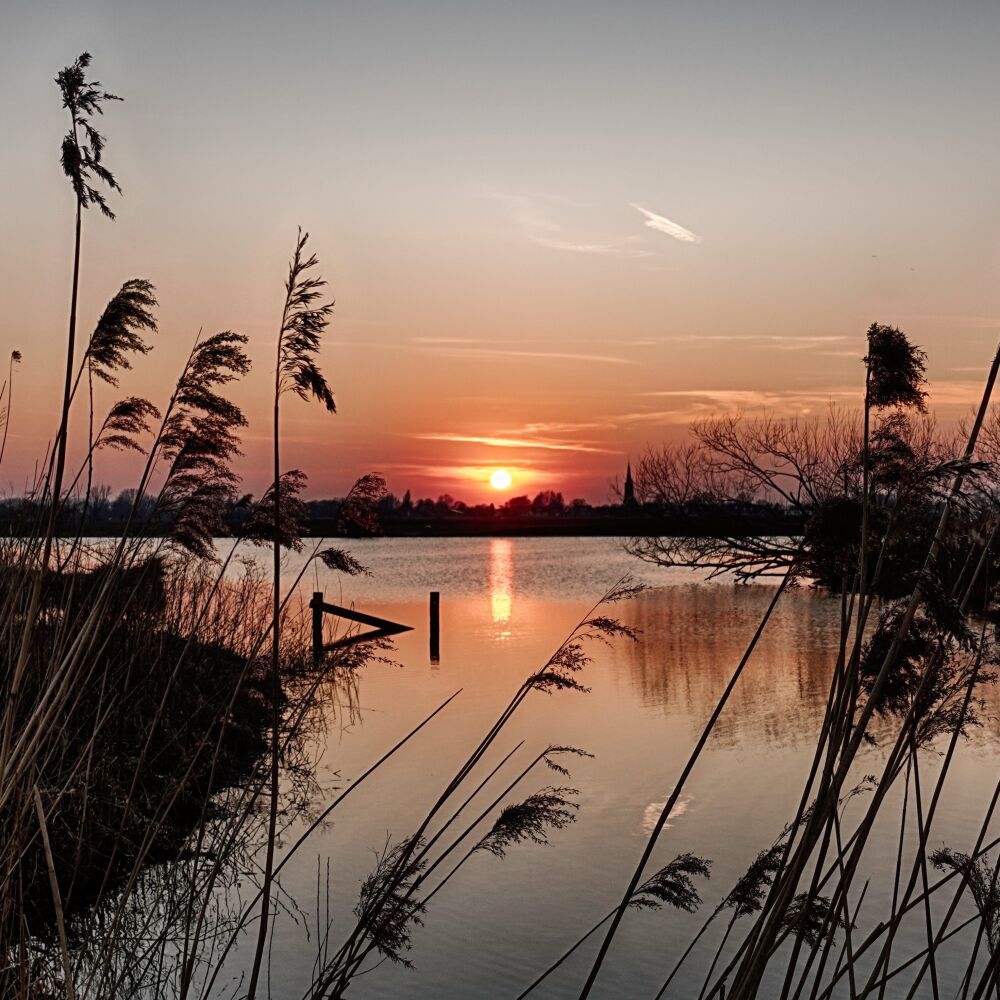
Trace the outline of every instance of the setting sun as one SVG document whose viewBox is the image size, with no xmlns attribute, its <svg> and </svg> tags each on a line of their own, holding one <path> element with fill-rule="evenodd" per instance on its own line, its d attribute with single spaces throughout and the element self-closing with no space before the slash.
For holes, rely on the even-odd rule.
<svg viewBox="0 0 1000 1000">
<path fill-rule="evenodd" d="M 492 487 L 498 490 L 508 489 L 512 483 L 512 476 L 506 469 L 497 469 L 490 475 L 490 483 Z"/>
</svg>

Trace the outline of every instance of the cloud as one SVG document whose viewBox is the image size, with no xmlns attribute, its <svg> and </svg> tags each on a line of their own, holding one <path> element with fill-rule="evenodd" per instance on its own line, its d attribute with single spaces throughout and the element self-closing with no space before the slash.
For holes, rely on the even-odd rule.
<svg viewBox="0 0 1000 1000">
<path fill-rule="evenodd" d="M 532 450 L 544 450 L 610 454 L 616 454 L 616 451 L 601 448 L 583 443 L 572 443 L 538 439 L 468 435 L 453 433 L 425 433 L 413 435 L 416 439 L 423 440 L 486 445 L 492 447 Z"/>
<path fill-rule="evenodd" d="M 561 196 L 544 193 L 520 193 L 484 186 L 477 190 L 473 196 L 500 203 L 505 206 L 513 219 L 524 229 L 530 231 L 560 232 L 562 227 L 551 218 L 549 211 L 552 207 L 562 208 L 585 209 L 593 206 Z"/>
<path fill-rule="evenodd" d="M 654 259 L 661 255 L 650 249 L 642 247 L 638 236 L 630 235 L 608 238 L 601 234 L 593 239 L 591 233 L 581 230 L 579 223 L 580 210 L 590 210 L 596 206 L 548 194 L 522 194 L 487 188 L 480 191 L 478 196 L 499 203 L 505 207 L 511 218 L 531 243 L 548 249 L 582 255 L 640 260 Z M 567 220 L 567 225 L 557 219 L 554 214 Z"/>
<path fill-rule="evenodd" d="M 676 409 L 637 412 L 608 418 L 623 424 L 643 422 L 681 423 L 718 413 L 754 409 L 772 409 L 780 412 L 804 414 L 816 407 L 831 404 L 861 405 L 863 386 L 834 386 L 805 390 L 756 390 L 709 388 L 644 392 L 640 395 L 667 401 L 678 401 Z M 929 402 L 932 407 L 958 407 L 974 405 L 981 398 L 982 386 L 979 382 L 957 381 L 936 381 L 929 388 Z"/>
<path fill-rule="evenodd" d="M 507 431 L 503 433 L 510 435 L 549 433 L 556 433 L 577 432 L 581 430 L 604 429 L 608 426 L 606 422 L 593 421 L 583 422 L 548 421 L 546 422 L 533 422 L 511 431 Z"/>
<path fill-rule="evenodd" d="M 417 476 L 454 483 L 458 480 L 469 480 L 484 484 L 497 466 L 494 462 L 477 465 L 454 465 L 414 462 L 402 462 L 383 465 L 382 472 L 410 476 Z M 505 463 L 504 467 L 517 476 L 519 480 L 528 479 L 534 480 L 537 476 L 546 474 L 551 470 L 536 465 L 530 461 L 524 461 L 519 459 L 516 464 Z"/>
<path fill-rule="evenodd" d="M 423 345 L 473 345 L 482 343 L 482 341 L 472 338 L 444 337 L 413 337 L 409 339 L 411 343 Z"/>
<path fill-rule="evenodd" d="M 763 338 L 762 347 L 788 351 L 800 351 L 823 346 L 844 343 L 848 338 L 842 335 L 836 336 L 792 336 L 788 337 L 776 336 L 768 336 Z M 846 353 L 860 358 L 860 353 L 864 348 L 859 344 L 859 350 Z"/>
<path fill-rule="evenodd" d="M 589 255 L 626 257 L 631 258 L 646 258 L 658 256 L 653 252 L 633 245 L 636 241 L 636 237 L 629 237 L 619 240 L 602 243 L 580 243 L 537 236 L 531 236 L 532 242 L 543 247 Z"/>
<path fill-rule="evenodd" d="M 551 351 L 538 351 L 492 348 L 462 347 L 458 341 L 441 341 L 435 344 L 426 339 L 420 346 L 423 350 L 446 355 L 450 357 L 471 359 L 484 358 L 506 358 L 547 360 L 551 359 L 577 362 L 627 365 L 638 364 L 636 360 L 619 356 Z M 455 345 L 450 349 L 449 344 Z"/>
<path fill-rule="evenodd" d="M 820 388 L 813 390 L 761 390 L 701 388 L 686 390 L 669 390 L 645 392 L 640 396 L 662 400 L 668 408 L 619 414 L 608 418 L 616 427 L 643 424 L 670 426 L 682 425 L 717 414 L 757 410 L 772 410 L 777 413 L 805 415 L 816 408 L 832 404 L 852 404 L 861 400 L 861 390 L 853 388 Z"/>
<path fill-rule="evenodd" d="M 697 243 L 701 241 L 699 236 L 680 225 L 663 216 L 648 210 L 633 202 L 628 205 L 641 213 L 645 218 L 645 225 L 649 228 L 665 234 L 683 242 Z"/>
<path fill-rule="evenodd" d="M 813 336 L 795 335 L 729 334 L 676 334 L 636 341 L 646 346 L 653 346 L 657 344 L 677 344 L 710 345 L 718 343 L 744 344 L 755 349 L 770 349 L 788 351 L 793 351 L 837 345 L 854 338 L 841 335 L 817 335 Z M 865 344 L 861 343 L 858 348 L 863 352 Z"/>
<path fill-rule="evenodd" d="M 933 406 L 937 405 L 950 406 L 974 406 L 980 402 L 983 394 L 986 373 L 985 369 L 980 369 L 983 373 L 983 381 L 936 381 L 929 387 L 929 404 Z"/>
<path fill-rule="evenodd" d="M 728 408 L 753 407 L 774 407 L 826 401 L 836 398 L 859 398 L 862 390 L 850 388 L 834 388 L 802 391 L 794 390 L 755 390 L 717 389 L 668 390 L 647 392 L 641 395 L 663 398 L 693 399 L 713 403 Z"/>
</svg>

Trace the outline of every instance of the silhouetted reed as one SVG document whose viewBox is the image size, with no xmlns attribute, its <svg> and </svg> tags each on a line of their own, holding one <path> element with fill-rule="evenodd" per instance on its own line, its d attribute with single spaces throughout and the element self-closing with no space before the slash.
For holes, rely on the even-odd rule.
<svg viewBox="0 0 1000 1000">
<path fill-rule="evenodd" d="M 695 912 L 702 902 L 693 880 L 697 877 L 710 879 L 711 863 L 688 852 L 678 856 L 639 885 L 629 901 L 629 907 L 638 910 L 660 910 L 665 906 L 690 913 Z M 611 910 L 517 996 L 517 1000 L 523 1000 L 554 972 L 614 916 L 616 910 Z"/>
<path fill-rule="evenodd" d="M 910 970 L 910 997 L 925 987 L 938 996 L 937 954 L 959 931 L 948 926 L 967 882 L 988 939 L 994 871 L 983 861 L 973 870 L 964 855 L 928 851 L 929 834 L 959 741 L 980 721 L 982 685 L 994 682 L 998 653 L 985 616 L 992 606 L 996 467 L 975 455 L 980 433 L 994 441 L 996 417 L 987 414 L 1000 357 L 995 358 L 980 407 L 963 449 L 923 433 L 903 410 L 925 410 L 924 357 L 897 329 L 874 325 L 869 332 L 863 432 L 857 436 L 836 432 L 838 416 L 824 432 L 791 421 L 724 419 L 696 428 L 700 446 L 682 456 L 653 456 L 640 471 L 640 485 L 664 490 L 681 467 L 699 471 L 681 481 L 687 505 L 703 484 L 703 496 L 724 497 L 729 490 L 770 490 L 800 511 L 805 528 L 801 539 L 736 538 L 632 541 L 634 552 L 657 561 L 701 566 L 747 578 L 781 569 L 839 591 L 843 608 L 839 649 L 833 647 L 830 698 L 798 812 L 781 840 L 761 855 L 718 907 L 734 913 L 704 977 L 703 996 L 750 997 L 760 995 L 766 973 L 779 976 L 775 997 L 826 997 L 846 981 L 851 996 L 884 995 L 888 982 Z M 915 832 L 909 838 L 901 822 L 892 912 L 869 935 L 857 939 L 867 887 L 852 901 L 852 884 L 895 782 L 906 774 L 903 810 L 912 809 Z M 893 942 L 903 921 L 921 915 L 927 948 L 894 968 L 890 962 Z M 845 784 L 863 746 L 882 746 L 883 768 L 858 786 L 872 792 L 865 806 Z M 965 876 L 943 921 L 937 921 L 930 900 L 947 882 L 933 883 L 928 870 L 935 865 Z M 594 985 L 628 899 L 627 889 L 580 995 L 586 997 Z M 974 951 L 962 995 L 981 995 L 991 984 L 992 944 L 977 988 Z M 932 788 L 925 788 L 922 755 L 943 745 L 943 762 Z M 676 797 L 727 700 L 731 681 L 674 790 Z M 738 915 L 753 919 L 735 951 L 727 945 Z M 659 995 L 663 995 L 713 916 L 674 966 Z M 983 856 L 995 794 L 972 855 Z M 637 880 L 663 827 L 662 815 L 633 878 Z M 855 800 L 861 810 L 853 829 L 844 830 L 847 806 Z M 900 593 L 907 597 L 876 609 L 876 593 Z M 870 433 L 868 412 L 891 408 Z M 884 720 L 878 738 L 872 730 L 875 717 Z M 969 616 L 974 603 L 982 604 L 981 618 Z"/>
<path fill-rule="evenodd" d="M 12 415 L 14 375 L 14 365 L 20 363 L 22 359 L 21 351 L 13 350 L 10 355 L 8 376 L 0 390 L 0 401 L 3 405 L 0 414 L 3 424 L 3 433 L 0 439 L 0 465 L 2 463 L 5 452 L 9 428 Z"/>
<path fill-rule="evenodd" d="M 255 998 L 268 932 L 279 800 L 280 748 L 280 679 L 281 637 L 280 604 L 281 549 L 297 542 L 297 525 L 303 518 L 298 494 L 304 483 L 304 475 L 297 471 L 283 475 L 280 468 L 280 406 L 282 397 L 290 391 L 303 400 L 313 398 L 322 403 L 328 412 L 336 411 L 333 395 L 316 361 L 322 336 L 332 316 L 333 302 L 320 303 L 326 281 L 310 273 L 319 264 L 315 253 L 305 257 L 304 250 L 309 237 L 300 230 L 288 271 L 281 322 L 278 333 L 273 403 L 273 477 L 271 486 L 262 500 L 271 514 L 271 534 L 273 561 L 273 608 L 271 669 L 272 687 L 272 729 L 269 822 L 265 858 L 258 939 L 247 992 L 248 1000 Z"/>
<path fill-rule="evenodd" d="M 116 389 L 157 328 L 155 288 L 145 278 L 126 281 L 104 310 L 81 357 L 75 351 L 83 211 L 94 205 L 112 219 L 104 189 L 121 190 L 103 162 L 104 140 L 92 121 L 114 97 L 86 78 L 91 58 L 85 54 L 56 78 L 72 123 L 61 152 L 75 200 L 74 264 L 64 392 L 56 439 L 22 508 L 24 533 L 0 544 L 0 629 L 4 635 L 0 807 L 4 836 L 0 859 L 0 987 L 3 996 L 118 996 L 160 991 L 168 981 L 182 997 L 210 974 L 226 926 L 241 926 L 240 914 L 223 914 L 226 885 L 258 877 L 257 846 L 273 844 L 304 812 L 316 790 L 304 748 L 324 696 L 341 675 L 380 655 L 385 644 L 365 644 L 313 666 L 310 615 L 290 592 L 282 597 L 238 552 L 239 545 L 259 540 L 262 520 L 281 543 L 302 550 L 294 497 L 305 477 L 285 479 L 286 504 L 278 486 L 258 501 L 240 496 L 233 466 L 246 420 L 225 389 L 250 369 L 245 336 L 231 331 L 197 338 L 165 406 L 127 394 L 95 422 L 93 380 Z M 120 538 L 94 545 L 80 535 L 91 493 L 94 459 L 106 448 L 141 455 L 142 467 Z M 319 331 L 310 302 L 318 282 L 289 280 L 282 376 L 295 393 L 314 392 L 332 408 L 332 397 L 309 360 Z M 89 409 L 83 464 L 73 480 L 65 471 L 71 404 L 86 374 Z M 213 540 L 226 531 L 222 515 L 240 505 L 249 531 L 219 560 Z M 304 563 L 299 577 L 315 557 L 339 572 L 361 571 L 348 552 L 320 543 Z M 381 479 L 369 476 L 355 491 L 353 517 L 362 523 Z M 14 350 L 3 391 L 5 432 L 10 420 Z M 280 760 L 285 780 L 276 795 L 274 774 Z M 313 264 L 301 258 L 302 238 L 295 253 L 302 272 Z M 263 795 L 270 805 L 267 821 L 258 806 Z M 261 655 L 273 635 L 273 656 Z M 82 500 L 73 492 L 85 476 Z"/>
</svg>

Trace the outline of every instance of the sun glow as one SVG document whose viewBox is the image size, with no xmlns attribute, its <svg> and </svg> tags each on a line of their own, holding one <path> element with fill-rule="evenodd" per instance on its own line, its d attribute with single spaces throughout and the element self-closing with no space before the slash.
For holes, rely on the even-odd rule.
<svg viewBox="0 0 1000 1000">
<path fill-rule="evenodd" d="M 490 483 L 493 488 L 499 490 L 503 490 L 509 488 L 512 483 L 512 475 L 505 469 L 497 469 L 490 475 Z"/>
</svg>

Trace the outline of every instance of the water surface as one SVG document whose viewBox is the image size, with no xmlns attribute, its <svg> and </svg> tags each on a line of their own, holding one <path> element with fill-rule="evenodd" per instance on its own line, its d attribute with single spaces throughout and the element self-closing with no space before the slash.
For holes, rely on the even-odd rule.
<svg viewBox="0 0 1000 1000">
<path fill-rule="evenodd" d="M 629 572 L 652 588 L 613 612 L 642 631 L 642 641 L 597 648 L 583 679 L 591 692 L 533 693 L 505 733 L 492 760 L 524 741 L 510 768 L 552 743 L 579 747 L 595 755 L 570 765 L 580 807 L 577 823 L 553 834 L 548 847 L 514 846 L 505 860 L 476 855 L 435 899 L 413 939 L 412 970 L 385 963 L 354 982 L 349 995 L 370 999 L 512 997 L 616 902 L 644 845 L 645 837 L 774 592 L 769 585 L 740 586 L 637 563 L 612 539 L 381 539 L 350 543 L 351 552 L 371 568 L 372 577 L 345 580 L 320 567 L 308 570 L 301 587 L 415 627 L 395 644 L 398 666 L 374 664 L 362 671 L 355 706 L 330 707 L 326 732 L 315 739 L 321 783 L 341 788 L 453 692 L 462 692 L 444 713 L 343 805 L 281 876 L 283 889 L 302 911 L 297 920 L 283 914 L 275 930 L 271 987 L 274 997 L 299 998 L 309 985 L 316 948 L 317 872 L 323 870 L 320 910 L 326 911 L 326 861 L 330 860 L 330 907 L 336 944 L 346 935 L 361 882 L 388 841 L 407 835 L 525 677 L 541 665 L 605 589 Z M 674 911 L 629 913 L 611 954 L 596 997 L 651 997 L 703 918 L 794 813 L 821 721 L 838 627 L 839 601 L 802 588 L 787 593 L 691 778 L 654 858 L 659 865 L 687 850 L 713 861 L 712 879 L 702 885 L 706 904 L 695 917 Z M 960 751 L 931 843 L 969 849 L 996 778 L 995 713 L 991 697 L 986 726 Z M 869 899 L 879 911 L 888 897 L 895 833 L 875 840 L 868 856 Z M 576 997 L 592 953 L 586 949 L 534 994 L 541 998 Z M 696 996 L 718 938 L 709 934 L 671 996 Z M 441 662 L 429 660 L 428 593 L 441 592 Z M 541 768 L 519 796 L 564 779 Z M 881 753 L 870 749 L 858 772 L 881 770 Z M 920 949 L 916 931 L 900 945 L 900 957 Z M 958 984 L 948 968 L 939 970 L 943 986 Z M 293 555 L 285 568 L 290 580 L 301 564 Z M 239 965 L 253 949 L 241 948 Z"/>
</svg>

